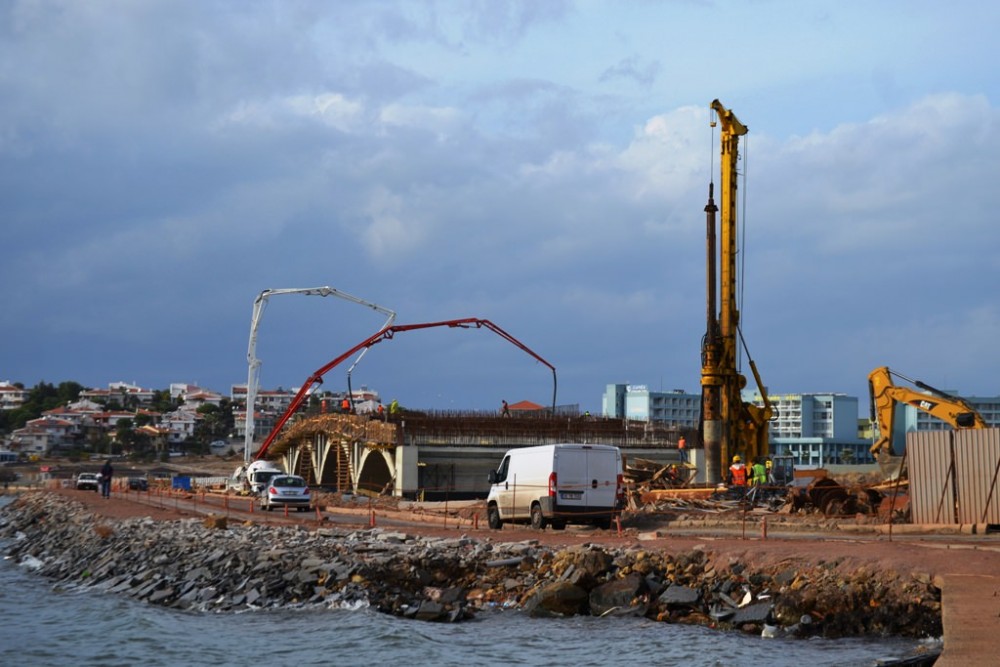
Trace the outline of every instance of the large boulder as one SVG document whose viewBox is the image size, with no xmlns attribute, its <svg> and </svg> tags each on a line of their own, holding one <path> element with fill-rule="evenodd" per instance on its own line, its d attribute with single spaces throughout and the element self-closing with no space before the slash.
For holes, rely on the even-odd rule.
<svg viewBox="0 0 1000 667">
<path fill-rule="evenodd" d="M 531 617 L 567 616 L 585 613 L 589 597 L 586 590 L 574 584 L 567 582 L 556 582 L 540 589 L 524 603 L 523 608 Z"/>
<path fill-rule="evenodd" d="M 645 594 L 647 591 L 645 579 L 641 574 L 633 572 L 625 577 L 607 582 L 598 586 L 591 591 L 589 598 L 591 614 L 595 616 L 631 614 L 644 615 L 648 606 Z"/>
<path fill-rule="evenodd" d="M 659 597 L 658 601 L 663 605 L 672 606 L 694 607 L 698 605 L 701 598 L 701 594 L 699 589 L 675 584 L 671 584 Z"/>
</svg>

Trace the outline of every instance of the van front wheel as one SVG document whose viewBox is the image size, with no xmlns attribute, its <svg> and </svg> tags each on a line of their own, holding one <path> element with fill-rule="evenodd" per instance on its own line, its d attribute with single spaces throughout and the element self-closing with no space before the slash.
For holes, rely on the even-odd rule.
<svg viewBox="0 0 1000 667">
<path fill-rule="evenodd" d="M 531 507 L 531 525 L 533 529 L 541 530 L 545 528 L 547 524 L 547 522 L 542 513 L 540 505 L 536 504 Z"/>
<path fill-rule="evenodd" d="M 498 508 L 495 506 L 490 506 L 487 512 L 487 516 L 489 528 L 494 530 L 498 530 L 502 528 L 502 521 L 500 517 Z"/>
</svg>

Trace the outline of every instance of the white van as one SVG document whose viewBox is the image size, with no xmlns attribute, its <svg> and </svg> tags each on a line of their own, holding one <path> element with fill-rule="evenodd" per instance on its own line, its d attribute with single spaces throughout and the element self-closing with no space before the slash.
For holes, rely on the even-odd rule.
<svg viewBox="0 0 1000 667">
<path fill-rule="evenodd" d="M 263 460 L 254 460 L 247 466 L 241 466 L 236 469 L 229 481 L 230 490 L 240 493 L 257 495 L 263 491 L 272 477 L 286 473 L 281 467 L 271 461 Z"/>
<path fill-rule="evenodd" d="M 556 529 L 563 529 L 568 522 L 589 523 L 608 528 L 623 504 L 622 458 L 619 448 L 613 446 L 565 443 L 513 449 L 506 453 L 498 469 L 489 473 L 491 487 L 487 500 L 487 515 L 490 528 L 499 530 L 505 522 L 525 522 L 540 530 L 550 523 Z"/>
</svg>

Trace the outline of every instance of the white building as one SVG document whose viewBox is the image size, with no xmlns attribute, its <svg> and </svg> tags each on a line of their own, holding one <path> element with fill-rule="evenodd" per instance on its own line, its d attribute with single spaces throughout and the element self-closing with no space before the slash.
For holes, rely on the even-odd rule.
<svg viewBox="0 0 1000 667">
<path fill-rule="evenodd" d="M 70 421 L 51 416 L 45 416 L 27 422 L 24 427 L 13 431 L 11 440 L 13 448 L 20 452 L 44 456 L 55 449 L 74 446 L 76 439 L 76 435 L 79 431 L 79 426 Z"/>
<path fill-rule="evenodd" d="M 134 408 L 151 405 L 155 394 L 155 390 L 142 388 L 136 385 L 119 381 L 110 383 L 107 390 L 92 388 L 81 392 L 79 398 L 105 404 L 115 403 L 124 408 Z"/>
<path fill-rule="evenodd" d="M 27 398 L 29 392 L 7 381 L 0 381 L 0 410 L 12 410 L 21 407 Z"/>
<path fill-rule="evenodd" d="M 281 414 L 286 410 L 294 398 L 297 392 L 280 388 L 276 390 L 258 390 L 255 400 L 256 409 Z M 245 404 L 247 396 L 247 387 L 245 383 L 240 385 L 232 385 L 230 397 L 232 402 Z"/>
<path fill-rule="evenodd" d="M 858 415 L 859 406 L 857 397 L 836 393 L 807 393 L 803 394 L 768 394 L 776 416 L 769 427 L 770 451 L 772 455 L 791 455 L 798 465 L 821 466 L 844 463 L 871 463 L 873 459 L 869 451 L 872 443 L 858 435 Z M 759 406 L 764 404 L 758 391 L 748 399 Z"/>
<path fill-rule="evenodd" d="M 173 445 L 183 443 L 189 439 L 194 437 L 198 416 L 193 410 L 183 409 L 179 409 L 173 412 L 164 414 L 161 418 L 159 425 L 168 430 L 167 439 L 168 444 Z"/>
<path fill-rule="evenodd" d="M 700 420 L 700 410 L 701 398 L 700 394 L 690 394 L 678 389 L 668 392 L 651 392 L 646 385 L 618 384 L 608 384 L 602 399 L 602 415 L 611 418 L 622 418 L 663 423 L 672 427 L 683 428 L 697 428 Z"/>
</svg>

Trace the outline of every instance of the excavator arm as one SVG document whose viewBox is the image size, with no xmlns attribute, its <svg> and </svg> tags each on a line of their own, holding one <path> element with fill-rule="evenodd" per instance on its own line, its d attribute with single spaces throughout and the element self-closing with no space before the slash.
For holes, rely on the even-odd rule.
<svg viewBox="0 0 1000 667">
<path fill-rule="evenodd" d="M 871 401 L 871 417 L 878 427 L 879 434 L 870 451 L 877 460 L 883 456 L 891 454 L 896 404 L 905 404 L 927 413 L 943 421 L 956 429 L 975 429 L 988 428 L 988 424 L 976 410 L 964 400 L 923 383 L 906 377 L 885 367 L 878 367 L 869 374 L 869 385 Z M 891 376 L 896 376 L 908 381 L 922 391 L 894 384 Z"/>
</svg>

